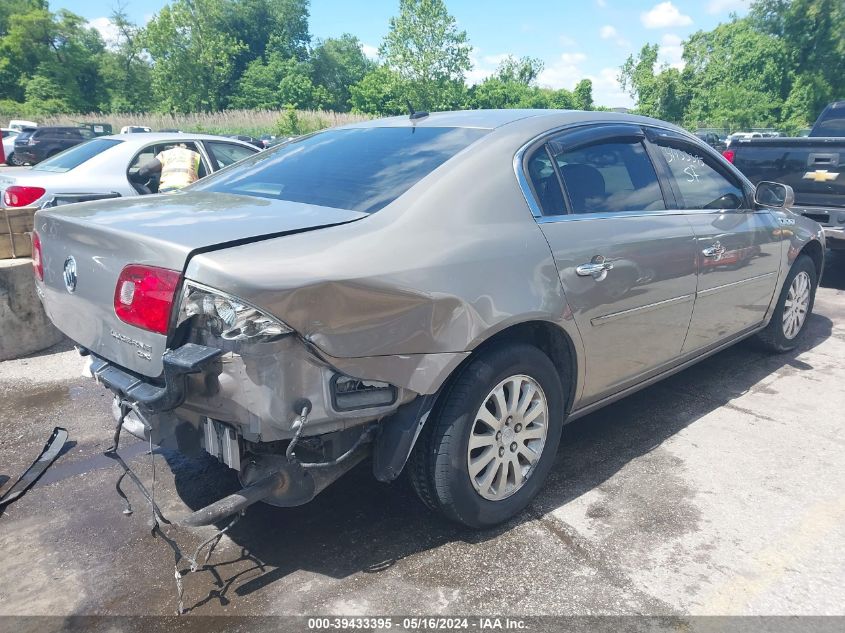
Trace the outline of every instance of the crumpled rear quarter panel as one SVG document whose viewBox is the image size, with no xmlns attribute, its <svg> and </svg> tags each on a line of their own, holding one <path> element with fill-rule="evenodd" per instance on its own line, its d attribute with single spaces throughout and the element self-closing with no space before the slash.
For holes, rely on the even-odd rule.
<svg viewBox="0 0 845 633">
<path fill-rule="evenodd" d="M 434 392 L 466 353 L 498 330 L 525 320 L 555 321 L 571 331 L 571 322 L 564 322 L 565 300 L 548 244 L 531 214 L 514 176 L 512 160 L 525 135 L 491 134 L 430 174 L 394 203 L 358 222 L 197 255 L 189 261 L 186 277 L 243 298 L 280 318 L 327 356 L 341 360 L 351 375 L 370 378 L 366 368 L 392 366 L 392 377 L 381 374 L 378 378 L 409 387 L 420 393 Z M 392 357 L 392 363 L 376 362 L 373 358 Z"/>
</svg>

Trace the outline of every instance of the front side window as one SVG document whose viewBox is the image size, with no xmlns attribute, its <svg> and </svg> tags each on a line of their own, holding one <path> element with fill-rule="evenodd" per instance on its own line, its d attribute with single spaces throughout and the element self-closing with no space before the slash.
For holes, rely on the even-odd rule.
<svg viewBox="0 0 845 633">
<path fill-rule="evenodd" d="M 655 170 L 642 143 L 638 141 L 626 142 L 603 142 L 572 150 L 566 150 L 565 144 L 553 140 L 548 147 L 555 158 L 573 213 L 588 213 L 661 210 L 666 208 Z"/>
<path fill-rule="evenodd" d="M 744 207 L 744 195 L 742 189 L 714 167 L 712 157 L 704 156 L 691 147 L 683 149 L 657 144 L 674 180 L 679 197 L 677 204 L 679 209 L 737 209 Z"/>
<path fill-rule="evenodd" d="M 371 213 L 379 210 L 392 202 L 428 174 L 490 131 L 485 129 L 418 127 L 373 127 L 330 130 L 298 139 L 272 150 L 261 152 L 194 185 L 190 189 L 247 195 Z"/>
<path fill-rule="evenodd" d="M 159 143 L 147 146 L 138 153 L 130 163 L 127 172 L 127 177 L 140 194 L 158 193 L 160 174 L 156 173 L 150 176 L 143 176 L 138 172 L 141 168 L 150 163 L 162 152 L 178 146 L 183 146 L 189 150 L 200 154 L 201 158 L 197 177 L 201 179 L 209 175 L 205 160 L 194 142 L 178 140 L 165 143 Z"/>
</svg>

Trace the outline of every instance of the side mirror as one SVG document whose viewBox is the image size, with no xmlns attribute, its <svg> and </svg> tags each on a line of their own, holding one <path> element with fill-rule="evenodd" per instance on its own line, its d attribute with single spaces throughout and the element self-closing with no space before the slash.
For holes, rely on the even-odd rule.
<svg viewBox="0 0 845 633">
<path fill-rule="evenodd" d="M 793 189 L 788 185 L 780 183 L 768 181 L 761 181 L 756 187 L 754 197 L 754 202 L 758 205 L 771 208 L 775 208 L 788 209 L 792 207 L 795 199 Z"/>
</svg>

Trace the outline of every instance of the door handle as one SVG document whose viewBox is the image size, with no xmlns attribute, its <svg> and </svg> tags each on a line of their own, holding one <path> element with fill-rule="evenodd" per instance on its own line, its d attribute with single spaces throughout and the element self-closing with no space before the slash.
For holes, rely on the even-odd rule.
<svg viewBox="0 0 845 633">
<path fill-rule="evenodd" d="M 577 266 L 575 270 L 577 275 L 582 276 L 591 276 L 597 281 L 603 280 L 607 275 L 607 271 L 613 270 L 613 262 L 606 261 L 604 257 L 600 255 L 597 255 L 592 258 L 590 262 Z"/>
<path fill-rule="evenodd" d="M 720 258 L 726 251 L 725 247 L 722 246 L 720 242 L 717 241 L 711 246 L 707 248 L 703 249 L 702 253 L 705 257 L 709 257 Z"/>
</svg>

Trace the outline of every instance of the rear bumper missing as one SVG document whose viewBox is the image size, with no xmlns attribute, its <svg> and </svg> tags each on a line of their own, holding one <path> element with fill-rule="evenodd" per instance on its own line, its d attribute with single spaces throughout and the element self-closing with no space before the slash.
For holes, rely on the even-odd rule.
<svg viewBox="0 0 845 633">
<path fill-rule="evenodd" d="M 163 371 L 164 385 L 158 385 L 131 373 L 94 355 L 91 370 L 96 379 L 114 392 L 154 413 L 169 411 L 179 407 L 185 400 L 187 393 L 187 376 L 203 371 L 223 353 L 221 349 L 189 343 L 176 349 L 167 351 L 163 356 L 164 373 Z"/>
</svg>

